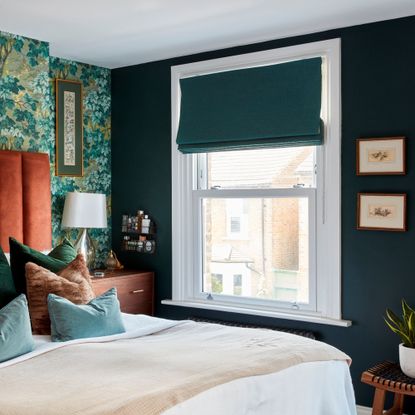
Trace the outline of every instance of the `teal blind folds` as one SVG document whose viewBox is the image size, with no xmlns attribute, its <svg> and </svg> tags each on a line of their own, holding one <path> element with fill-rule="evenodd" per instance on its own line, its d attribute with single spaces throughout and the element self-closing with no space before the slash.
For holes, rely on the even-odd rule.
<svg viewBox="0 0 415 415">
<path fill-rule="evenodd" d="M 320 118 L 322 77 L 321 72 L 322 58 L 312 58 L 268 66 L 236 70 L 180 79 L 181 95 L 181 108 L 177 142 L 179 150 L 184 153 L 190 153 L 270 147 L 316 145 L 323 144 L 323 127 Z"/>
</svg>

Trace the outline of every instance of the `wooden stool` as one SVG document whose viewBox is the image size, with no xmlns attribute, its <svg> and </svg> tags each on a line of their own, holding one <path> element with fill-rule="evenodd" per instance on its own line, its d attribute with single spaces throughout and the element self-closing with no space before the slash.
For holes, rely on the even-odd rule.
<svg viewBox="0 0 415 415">
<path fill-rule="evenodd" d="M 415 396 L 415 379 L 407 376 L 402 372 L 398 364 L 387 361 L 385 361 L 373 367 L 362 373 L 361 381 L 376 388 L 373 403 L 372 415 L 403 415 L 403 410 L 404 396 L 406 395 Z M 384 407 L 386 392 L 394 392 L 394 402 L 392 408 L 383 413 Z"/>
</svg>

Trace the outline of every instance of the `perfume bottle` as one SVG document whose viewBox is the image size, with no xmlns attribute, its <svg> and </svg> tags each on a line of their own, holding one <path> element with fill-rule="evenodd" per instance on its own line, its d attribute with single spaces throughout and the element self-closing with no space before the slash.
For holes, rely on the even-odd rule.
<svg viewBox="0 0 415 415">
<path fill-rule="evenodd" d="M 137 213 L 137 232 L 140 233 L 142 232 L 142 222 L 144 218 L 144 211 L 140 210 Z"/>
<path fill-rule="evenodd" d="M 117 267 L 117 260 L 113 251 L 111 249 L 105 263 L 107 269 L 111 271 L 115 270 Z"/>
<path fill-rule="evenodd" d="M 144 234 L 148 234 L 150 232 L 150 228 L 151 222 L 147 215 L 146 214 L 142 220 L 142 225 L 141 232 Z"/>
</svg>

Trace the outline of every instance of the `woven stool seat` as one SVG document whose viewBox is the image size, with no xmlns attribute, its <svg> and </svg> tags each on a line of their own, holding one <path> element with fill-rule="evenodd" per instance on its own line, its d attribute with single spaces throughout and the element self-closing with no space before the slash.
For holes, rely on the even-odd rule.
<svg viewBox="0 0 415 415">
<path fill-rule="evenodd" d="M 415 392 L 415 378 L 407 377 L 401 370 L 399 364 L 394 363 L 392 362 L 386 361 L 377 365 L 372 368 L 367 370 L 368 373 L 372 374 L 371 382 L 375 383 L 379 383 L 386 386 L 390 387 L 392 389 L 401 389 L 407 391 Z"/>
</svg>

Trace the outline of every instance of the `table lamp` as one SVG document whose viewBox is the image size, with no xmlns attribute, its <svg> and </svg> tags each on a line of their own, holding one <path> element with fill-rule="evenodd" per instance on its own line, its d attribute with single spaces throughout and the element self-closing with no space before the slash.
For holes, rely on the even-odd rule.
<svg viewBox="0 0 415 415">
<path fill-rule="evenodd" d="M 68 192 L 66 196 L 65 201 L 62 220 L 61 224 L 62 228 L 80 228 L 82 229 L 74 246 L 78 253 L 83 253 L 87 266 L 91 269 L 95 263 L 95 246 L 88 233 L 87 229 L 94 228 L 107 228 L 106 198 L 105 194 L 93 193 Z"/>
</svg>

